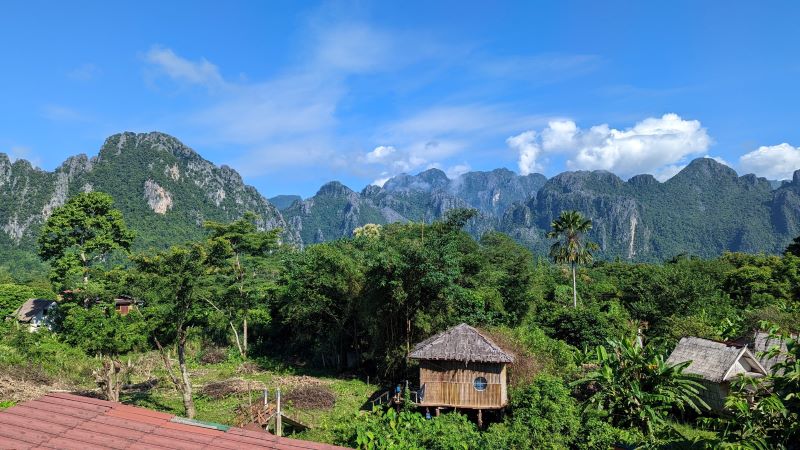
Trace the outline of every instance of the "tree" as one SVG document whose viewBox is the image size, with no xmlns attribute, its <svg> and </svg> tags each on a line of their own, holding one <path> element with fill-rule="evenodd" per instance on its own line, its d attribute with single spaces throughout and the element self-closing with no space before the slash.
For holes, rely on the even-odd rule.
<svg viewBox="0 0 800 450">
<path fill-rule="evenodd" d="M 157 324 L 154 339 L 171 380 L 182 396 L 186 417 L 193 418 L 195 414 L 191 380 L 188 373 L 186 361 L 186 344 L 189 328 L 202 322 L 205 315 L 204 305 L 210 294 L 210 275 L 223 258 L 229 257 L 225 243 L 219 240 L 213 240 L 205 244 L 194 243 L 183 246 L 176 246 L 152 256 L 138 256 L 133 259 L 142 275 L 142 296 L 148 298 L 151 303 L 147 309 L 147 318 Z M 179 366 L 179 375 L 174 374 L 169 356 L 165 351 L 161 339 L 173 339 L 176 347 Z"/>
<path fill-rule="evenodd" d="M 507 324 L 514 325 L 519 324 L 531 308 L 532 287 L 534 283 L 535 269 L 533 257 L 530 251 L 507 235 L 497 232 L 488 232 L 480 239 L 481 267 L 477 289 L 483 296 L 489 298 L 493 293 L 498 299 L 497 304 L 494 308 L 502 311 L 504 320 Z"/>
<path fill-rule="evenodd" d="M 114 311 L 113 300 L 115 294 L 107 289 L 104 270 L 89 277 L 97 264 L 106 262 L 114 251 L 128 252 L 135 236 L 128 229 L 119 210 L 113 208 L 113 199 L 107 194 L 100 192 L 80 193 L 71 198 L 62 206 L 55 209 L 42 228 L 38 241 L 40 257 L 52 265 L 51 279 L 63 290 L 70 289 L 70 295 L 62 301 L 58 313 L 60 326 L 68 343 L 81 347 L 88 352 L 99 354 L 103 362 L 103 371 L 95 373 L 108 401 L 118 401 L 121 384 L 126 372 L 119 358 L 120 354 L 129 351 L 143 335 L 141 331 L 142 323 L 131 325 L 132 319 L 123 319 Z M 74 283 L 80 283 L 80 289 L 76 289 Z"/>
<path fill-rule="evenodd" d="M 796 257 L 800 257 L 800 236 L 797 236 L 787 247 L 784 252 L 784 254 L 798 256 Z"/>
<path fill-rule="evenodd" d="M 268 293 L 274 291 L 279 268 L 276 263 L 275 258 L 271 258 L 273 251 L 278 248 L 280 228 L 261 232 L 256 225 L 257 216 L 249 211 L 240 219 L 229 224 L 206 222 L 205 227 L 211 230 L 211 239 L 224 240 L 230 247 L 233 256 L 224 261 L 221 276 L 225 288 L 222 296 L 224 300 L 223 308 L 241 322 L 241 341 L 239 333 L 231 320 L 229 320 L 241 356 L 246 357 L 248 350 L 248 321 L 251 311 L 259 300 L 263 300 Z M 209 300 L 210 304 L 216 309 L 220 309 L 217 305 Z"/>
<path fill-rule="evenodd" d="M 358 330 L 362 328 L 359 324 L 357 314 L 358 300 L 364 287 L 363 269 L 352 246 L 343 241 L 311 246 L 301 253 L 294 253 L 287 258 L 284 280 L 285 292 L 275 313 L 287 329 L 287 333 L 305 352 L 319 357 L 324 367 L 330 362 L 339 369 L 347 359 L 347 351 L 359 351 Z"/>
<path fill-rule="evenodd" d="M 573 306 L 577 308 L 576 273 L 577 264 L 590 264 L 593 258 L 592 251 L 597 250 L 599 246 L 592 242 L 583 240 L 583 235 L 589 232 L 592 227 L 592 221 L 583 217 L 579 211 L 563 211 L 558 218 L 551 223 L 551 231 L 547 233 L 547 238 L 558 239 L 550 248 L 550 255 L 556 264 L 567 264 L 571 266 L 573 286 Z"/>
<path fill-rule="evenodd" d="M 97 383 L 108 401 L 119 401 L 119 396 L 122 385 L 133 366 L 129 357 L 127 363 L 123 363 L 121 356 L 133 350 L 144 348 L 147 342 L 148 325 L 140 314 L 131 313 L 123 316 L 115 310 L 113 293 L 116 289 L 107 289 L 99 283 L 92 282 L 88 290 L 83 289 L 72 294 L 68 300 L 61 302 L 58 314 L 62 317 L 59 328 L 59 334 L 65 342 L 92 355 L 101 355 L 102 367 L 93 371 Z M 87 297 L 92 299 L 90 306 L 85 306 Z"/>
<path fill-rule="evenodd" d="M 52 278 L 64 287 L 72 274 L 79 274 L 84 286 L 88 283 L 92 266 L 97 263 L 105 261 L 114 250 L 129 251 L 134 235 L 126 226 L 120 211 L 113 207 L 113 197 L 101 192 L 79 193 L 71 198 L 62 206 L 55 209 L 42 228 L 38 241 L 39 254 L 42 259 L 51 263 L 53 270 Z"/>
</svg>

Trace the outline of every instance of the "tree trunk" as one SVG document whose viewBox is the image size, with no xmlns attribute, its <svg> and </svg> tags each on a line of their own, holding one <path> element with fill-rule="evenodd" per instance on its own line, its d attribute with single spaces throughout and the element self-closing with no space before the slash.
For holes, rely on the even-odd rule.
<svg viewBox="0 0 800 450">
<path fill-rule="evenodd" d="M 577 300 L 576 279 L 576 264 L 572 262 L 572 270 L 573 292 L 573 307 L 577 309 Z"/>
<path fill-rule="evenodd" d="M 194 418 L 196 412 L 192 396 L 192 386 L 190 381 L 186 364 L 185 352 L 186 334 L 184 330 L 179 331 L 178 345 L 177 349 L 182 386 L 183 388 L 181 393 L 185 410 L 186 417 L 190 419 Z"/>
<path fill-rule="evenodd" d="M 113 358 L 109 356 L 102 356 L 102 372 L 99 373 L 98 382 L 103 389 L 106 400 L 113 402 L 119 402 L 119 382 L 117 361 Z"/>
<path fill-rule="evenodd" d="M 247 316 L 248 312 L 246 309 L 244 313 L 243 324 L 243 349 L 242 356 L 246 358 L 248 351 L 248 325 Z"/>
<path fill-rule="evenodd" d="M 101 389 L 106 400 L 119 403 L 120 393 L 127 376 L 133 367 L 130 356 L 124 364 L 118 355 L 104 355 L 100 355 L 102 362 L 102 368 L 94 370 L 93 371 L 97 385 Z"/>
<path fill-rule="evenodd" d="M 231 329 L 234 335 L 238 351 L 242 357 L 246 357 L 246 343 L 244 347 L 243 347 L 240 339 L 238 330 L 231 319 L 228 317 L 228 322 Z M 221 314 L 225 315 L 225 313 L 215 304 L 210 300 L 206 298 L 206 302 L 209 304 L 217 311 Z M 246 340 L 246 333 L 245 338 Z M 245 327 L 246 330 L 246 324 Z"/>
<path fill-rule="evenodd" d="M 80 257 L 83 267 L 83 284 L 85 288 L 88 283 L 89 275 L 89 266 L 87 258 L 84 252 L 80 252 Z"/>
<path fill-rule="evenodd" d="M 179 392 L 182 391 L 183 387 L 179 380 L 174 374 L 171 363 L 170 356 L 166 350 L 163 347 L 158 339 L 159 338 L 154 338 L 157 347 L 165 367 L 167 373 L 174 386 Z"/>
</svg>

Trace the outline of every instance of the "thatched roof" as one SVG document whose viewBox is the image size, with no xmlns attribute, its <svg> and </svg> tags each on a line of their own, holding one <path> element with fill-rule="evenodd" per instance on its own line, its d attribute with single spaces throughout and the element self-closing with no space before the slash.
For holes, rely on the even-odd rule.
<svg viewBox="0 0 800 450">
<path fill-rule="evenodd" d="M 512 363 L 514 358 L 504 351 L 488 338 L 469 325 L 463 323 L 433 336 L 417 344 L 408 356 L 413 359 L 428 360 L 441 360 L 469 362 Z"/>
<path fill-rule="evenodd" d="M 683 337 L 666 361 L 670 364 L 676 364 L 688 361 L 693 361 L 683 372 L 698 375 L 707 380 L 714 382 L 721 382 L 733 377 L 732 369 L 737 362 L 743 359 L 758 373 L 765 374 L 766 372 L 747 347 L 741 347 L 695 337 Z"/>
<path fill-rule="evenodd" d="M 759 330 L 754 332 L 751 344 L 753 350 L 762 366 L 770 373 L 773 366 L 786 360 L 787 345 L 785 339 L 775 338 L 771 338 L 769 332 Z M 760 355 L 765 352 L 776 346 L 780 349 L 780 353 L 770 358 Z M 796 340 L 799 336 L 792 333 L 791 337 Z"/>
<path fill-rule="evenodd" d="M 13 315 L 19 322 L 30 322 L 38 314 L 49 308 L 56 303 L 55 301 L 43 299 L 29 299 L 22 304 L 14 313 Z"/>
</svg>

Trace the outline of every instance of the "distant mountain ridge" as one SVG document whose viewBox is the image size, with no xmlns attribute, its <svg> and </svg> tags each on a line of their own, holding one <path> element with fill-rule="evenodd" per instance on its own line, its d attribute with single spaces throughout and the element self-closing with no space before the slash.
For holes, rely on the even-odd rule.
<svg viewBox="0 0 800 450">
<path fill-rule="evenodd" d="M 287 227 L 279 211 L 252 187 L 245 185 L 237 172 L 226 166 L 216 166 L 173 137 L 162 133 L 133 133 L 125 132 L 108 137 L 95 157 L 90 158 L 83 154 L 71 157 L 52 172 L 36 169 L 26 160 L 11 161 L 7 155 L 0 153 L 0 249 L 32 249 L 40 226 L 55 208 L 63 204 L 68 197 L 83 191 L 101 191 L 111 194 L 127 222 L 137 233 L 135 248 L 160 247 L 197 238 L 202 235 L 202 224 L 207 220 L 230 221 L 240 217 L 247 211 L 253 211 L 261 217 L 259 225 L 264 228 Z"/>
<path fill-rule="evenodd" d="M 390 179 L 382 186 L 368 186 L 358 193 L 337 182 L 328 183 L 315 195 L 281 210 L 297 239 L 308 244 L 349 236 L 356 227 L 369 223 L 383 224 L 398 221 L 431 221 L 440 218 L 447 210 L 455 208 L 476 208 L 480 214 L 467 227 L 477 237 L 490 230 L 505 232 L 540 254 L 546 254 L 551 243 L 546 237 L 550 224 L 563 210 L 576 209 L 592 219 L 594 224 L 590 237 L 600 245 L 599 259 L 619 257 L 632 260 L 658 260 L 684 254 L 712 257 L 727 251 L 780 253 L 800 231 L 800 171 L 795 172 L 793 181 L 776 182 L 750 175 L 739 176 L 733 169 L 710 158 L 700 158 L 693 161 L 672 178 L 662 183 L 650 175 L 637 175 L 626 181 L 607 171 L 586 171 L 564 172 L 550 179 L 540 174 L 520 176 L 506 169 L 499 169 L 489 172 L 470 172 L 451 180 L 439 169 L 430 169 L 416 175 L 403 174 Z"/>
<path fill-rule="evenodd" d="M 549 179 L 539 173 L 522 176 L 504 168 L 485 172 L 469 172 L 451 180 L 439 169 L 430 169 L 415 175 L 401 174 L 390 179 L 382 186 L 371 185 L 357 192 L 336 181 L 326 183 L 310 199 L 288 194 L 266 199 L 251 186 L 246 186 L 237 172 L 226 166 L 215 166 L 172 136 L 156 133 L 119 133 L 106 139 L 97 156 L 76 155 L 51 172 L 35 169 L 27 160 L 12 161 L 0 152 L 0 256 L 15 251 L 32 252 L 39 227 L 54 209 L 76 192 L 96 190 L 111 193 L 129 225 L 138 233 L 136 248 L 161 247 L 203 236 L 202 223 L 207 220 L 231 221 L 251 210 L 261 217 L 261 228 L 282 228 L 285 241 L 303 246 L 349 236 L 363 224 L 437 220 L 452 208 L 475 208 L 479 215 L 467 227 L 476 238 L 491 230 L 505 232 L 540 254 L 546 254 L 550 244 L 545 236 L 551 222 L 563 210 L 576 208 L 595 222 L 590 237 L 602 246 L 598 258 L 608 259 L 618 257 L 634 260 L 659 260 L 683 253 L 701 256 L 715 256 L 726 250 L 778 253 L 800 232 L 800 170 L 791 181 L 776 182 L 750 175 L 739 176 L 730 168 L 706 157 L 695 160 L 663 184 L 650 175 L 638 175 L 626 181 L 607 171 L 564 172 Z"/>
</svg>

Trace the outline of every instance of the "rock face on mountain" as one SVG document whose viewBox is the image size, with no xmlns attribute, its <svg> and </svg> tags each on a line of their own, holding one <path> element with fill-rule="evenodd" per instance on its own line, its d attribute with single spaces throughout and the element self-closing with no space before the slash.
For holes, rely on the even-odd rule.
<svg viewBox="0 0 800 450">
<path fill-rule="evenodd" d="M 338 182 L 334 181 L 323 185 L 313 197 L 301 202 L 295 202 L 281 212 L 295 238 L 306 244 L 316 243 L 351 236 L 354 229 L 367 223 L 385 223 L 389 221 L 395 221 L 393 217 L 386 217 L 367 199 L 362 199 L 360 195 Z"/>
<path fill-rule="evenodd" d="M 637 175 L 625 181 L 611 173 L 602 171 L 565 172 L 549 179 L 539 174 L 520 176 L 506 169 L 467 173 L 451 180 L 439 169 L 430 169 L 415 175 L 402 174 L 388 180 L 383 186 L 368 186 L 358 193 L 336 181 L 324 184 L 314 196 L 304 200 L 297 196 L 278 196 L 273 199 L 280 211 L 242 180 L 238 173 L 226 166 L 217 167 L 174 138 L 161 133 L 121 133 L 108 138 L 95 158 L 80 155 L 69 158 L 53 172 L 41 171 L 22 159 L 13 162 L 0 152 L 0 256 L 33 250 L 39 227 L 59 204 L 78 192 L 96 190 L 110 193 L 130 226 L 137 232 L 136 248 L 160 247 L 200 237 L 205 220 L 231 221 L 251 210 L 261 217 L 261 228 L 283 228 L 285 241 L 305 245 L 351 236 L 354 229 L 365 224 L 437 220 L 453 208 L 475 208 L 479 213 L 466 227 L 476 238 L 491 230 L 503 231 L 543 256 L 552 242 L 545 237 L 552 221 L 564 210 L 576 209 L 594 221 L 590 238 L 600 245 L 599 259 L 661 260 L 683 253 L 701 256 L 715 256 L 726 250 L 735 251 L 780 253 L 800 231 L 800 170 L 792 180 L 778 183 L 751 175 L 739 176 L 730 168 L 711 159 L 699 158 L 663 184 L 650 175 Z"/>
<path fill-rule="evenodd" d="M 316 195 L 302 202 L 295 203 L 281 211 L 297 237 L 307 244 L 351 235 L 354 228 L 369 223 L 383 224 L 393 222 L 420 221 L 430 222 L 440 218 L 448 211 L 455 208 L 476 208 L 480 215 L 470 223 L 469 230 L 477 236 L 500 227 L 501 214 L 512 204 L 534 198 L 538 189 L 545 183 L 546 178 L 538 174 L 519 176 L 505 169 L 500 169 L 489 172 L 470 172 L 454 180 L 449 179 L 440 169 L 430 169 L 416 175 L 401 174 L 388 180 L 382 187 L 371 185 L 357 193 L 337 182 L 328 183 L 322 187 Z"/>
<path fill-rule="evenodd" d="M 226 166 L 217 167 L 174 138 L 165 134 L 153 132 L 140 134 L 124 133 L 113 135 L 106 140 L 96 157 L 89 158 L 85 155 L 72 156 L 53 172 L 46 172 L 32 167 L 27 161 L 19 160 L 12 163 L 6 155 L 0 154 L 0 247 L 32 249 L 40 226 L 47 217 L 70 196 L 82 191 L 103 191 L 115 198 L 115 206 L 121 210 L 127 223 L 137 232 L 136 248 L 161 247 L 199 237 L 205 220 L 230 221 L 240 217 L 247 211 L 254 211 L 260 218 L 259 226 L 266 229 L 287 227 L 278 210 L 265 199 L 252 187 L 245 185 L 237 172 Z"/>
<path fill-rule="evenodd" d="M 398 221 L 434 221 L 453 208 L 476 208 L 479 214 L 467 227 L 477 237 L 490 230 L 505 232 L 544 256 L 552 242 L 545 237 L 552 221 L 564 210 L 576 209 L 593 220 L 592 239 L 600 245 L 599 258 L 607 259 L 617 257 L 633 260 L 659 260 L 681 254 L 715 256 L 727 250 L 734 251 L 779 253 L 800 231 L 800 170 L 791 182 L 783 182 L 774 190 L 775 183 L 752 175 L 739 176 L 730 168 L 711 159 L 701 158 L 695 160 L 672 178 L 662 183 L 650 175 L 639 175 L 625 181 L 611 173 L 603 171 L 564 172 L 548 180 L 540 174 L 519 176 L 503 168 L 489 172 L 469 172 L 452 181 L 441 170 L 431 169 L 416 175 L 400 175 L 389 180 L 381 187 L 370 185 L 359 194 L 340 185 L 338 189 L 323 188 L 317 195 L 283 212 L 292 217 L 290 226 L 305 230 L 297 237 L 307 244 L 349 235 L 354 227 L 369 223 L 384 223 Z"/>
<path fill-rule="evenodd" d="M 660 183 L 649 175 L 639 175 L 626 182 L 608 172 L 565 172 L 548 181 L 539 193 L 535 202 L 529 202 L 528 207 L 536 217 L 534 226 L 547 231 L 551 222 L 563 210 L 576 209 L 593 219 L 592 237 L 600 246 L 603 254 L 633 259 L 660 259 L 682 253 L 706 256 L 717 255 L 726 250 L 753 252 L 759 251 L 776 252 L 782 250 L 792 237 L 790 233 L 776 233 L 771 222 L 769 205 L 774 195 L 768 180 L 750 175 L 739 177 L 732 169 L 711 159 L 701 158 L 694 161 L 666 182 Z M 536 241 L 528 244 L 539 248 Z M 510 227 L 517 225 L 512 221 Z"/>
</svg>

